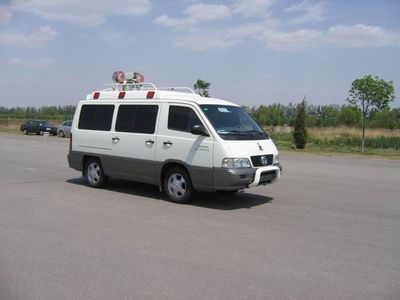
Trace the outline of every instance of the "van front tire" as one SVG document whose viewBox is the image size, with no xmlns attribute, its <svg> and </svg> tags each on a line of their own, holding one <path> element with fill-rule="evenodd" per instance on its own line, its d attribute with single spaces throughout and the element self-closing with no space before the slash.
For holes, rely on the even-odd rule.
<svg viewBox="0 0 400 300">
<path fill-rule="evenodd" d="M 104 173 L 100 160 L 95 158 L 92 158 L 87 161 L 85 168 L 85 177 L 86 183 L 90 186 L 95 188 L 99 188 L 105 185 L 107 178 L 104 174 Z"/>
<path fill-rule="evenodd" d="M 166 195 L 170 201 L 183 204 L 189 202 L 193 196 L 194 191 L 190 177 L 186 170 L 180 167 L 174 167 L 166 171 L 163 181 L 163 189 Z"/>
</svg>

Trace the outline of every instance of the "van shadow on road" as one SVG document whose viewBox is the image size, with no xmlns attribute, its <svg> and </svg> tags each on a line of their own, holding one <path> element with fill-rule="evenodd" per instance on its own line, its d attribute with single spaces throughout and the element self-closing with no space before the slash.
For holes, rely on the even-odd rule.
<svg viewBox="0 0 400 300">
<path fill-rule="evenodd" d="M 272 202 L 273 198 L 261 195 L 247 193 L 243 191 L 239 191 L 238 193 L 225 195 L 218 193 L 198 192 L 194 198 L 188 205 L 212 209 L 229 210 L 248 208 Z M 106 190 L 127 194 L 134 196 L 140 196 L 164 201 L 168 201 L 162 192 L 160 192 L 157 186 L 118 179 L 111 179 L 104 188 Z M 85 185 L 84 179 L 81 177 L 66 180 L 67 183 L 79 185 Z"/>
</svg>

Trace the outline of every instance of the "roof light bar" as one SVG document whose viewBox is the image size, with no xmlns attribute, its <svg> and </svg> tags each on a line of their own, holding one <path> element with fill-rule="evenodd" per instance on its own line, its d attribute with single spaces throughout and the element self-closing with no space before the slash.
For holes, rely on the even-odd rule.
<svg viewBox="0 0 400 300">
<path fill-rule="evenodd" d="M 126 92 L 122 91 L 120 93 L 119 91 L 118 98 L 119 99 L 124 99 Z"/>
<path fill-rule="evenodd" d="M 147 95 L 147 99 L 152 99 L 154 97 L 155 93 L 155 91 L 148 91 Z"/>
<path fill-rule="evenodd" d="M 94 92 L 93 97 L 93 99 L 98 99 L 100 95 L 100 92 Z"/>
</svg>

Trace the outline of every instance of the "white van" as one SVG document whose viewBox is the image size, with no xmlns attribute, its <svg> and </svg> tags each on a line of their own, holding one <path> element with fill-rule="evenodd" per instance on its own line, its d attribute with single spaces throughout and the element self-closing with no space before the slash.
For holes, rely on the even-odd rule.
<svg viewBox="0 0 400 300">
<path fill-rule="evenodd" d="M 244 109 L 233 103 L 219 99 L 202 97 L 196 94 L 189 88 L 178 88 L 158 89 L 152 84 L 142 83 L 120 88 L 94 92 L 88 95 L 86 100 L 80 101 L 74 116 L 68 158 L 70 167 L 81 171 L 88 184 L 93 187 L 102 187 L 109 177 L 113 177 L 158 185 L 170 200 L 181 203 L 189 201 L 195 191 L 223 191 L 230 193 L 257 185 L 271 183 L 280 178 L 282 170 L 277 149 L 273 142 L 259 125 Z"/>
</svg>

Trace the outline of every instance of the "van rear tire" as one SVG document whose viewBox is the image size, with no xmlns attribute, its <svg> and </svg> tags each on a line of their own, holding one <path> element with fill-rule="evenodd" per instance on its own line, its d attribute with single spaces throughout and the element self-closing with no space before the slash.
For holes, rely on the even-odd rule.
<svg viewBox="0 0 400 300">
<path fill-rule="evenodd" d="M 87 184 L 92 187 L 96 188 L 100 188 L 104 186 L 107 181 L 107 178 L 104 174 L 103 168 L 99 159 L 95 158 L 92 158 L 87 161 L 85 168 L 85 179 Z"/>
<path fill-rule="evenodd" d="M 190 177 L 186 170 L 180 167 L 174 167 L 168 170 L 167 170 L 164 176 L 163 181 L 163 189 L 167 197 L 170 201 L 183 204 L 189 202 L 192 198 L 194 194 L 194 191 Z"/>
</svg>

